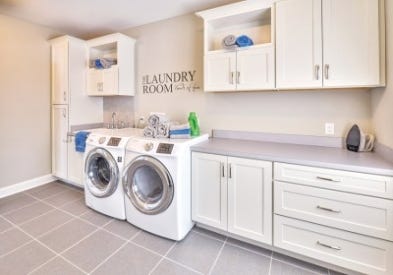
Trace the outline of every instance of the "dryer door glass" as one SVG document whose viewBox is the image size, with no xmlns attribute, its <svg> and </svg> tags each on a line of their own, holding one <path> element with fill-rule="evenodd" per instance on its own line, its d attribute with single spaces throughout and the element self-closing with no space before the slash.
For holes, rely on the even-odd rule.
<svg viewBox="0 0 393 275">
<path fill-rule="evenodd" d="M 123 179 L 124 189 L 129 199 L 135 208 L 143 213 L 152 215 L 160 213 L 166 210 L 171 203 L 174 195 L 174 186 L 172 178 L 168 170 L 161 162 L 154 158 L 149 156 L 139 156 L 130 163 L 125 170 Z"/>
<path fill-rule="evenodd" d="M 106 150 L 102 148 L 96 148 L 89 152 L 85 162 L 85 175 L 86 183 L 88 190 L 92 194 L 97 197 L 106 197 L 112 195 L 116 189 L 118 184 L 119 172 L 117 164 L 115 160 L 110 153 Z"/>
</svg>

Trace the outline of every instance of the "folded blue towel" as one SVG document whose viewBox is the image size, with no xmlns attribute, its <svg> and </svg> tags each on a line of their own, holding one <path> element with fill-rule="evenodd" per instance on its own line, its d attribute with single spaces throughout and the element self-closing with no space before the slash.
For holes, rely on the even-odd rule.
<svg viewBox="0 0 393 275">
<path fill-rule="evenodd" d="M 175 135 L 186 135 L 191 133 L 191 132 L 190 128 L 186 129 L 172 130 L 170 130 L 169 133 L 170 136 Z"/>
<path fill-rule="evenodd" d="M 245 35 L 243 35 L 239 36 L 236 40 L 236 44 L 240 47 L 243 47 L 250 46 L 254 44 L 251 38 Z"/>
<path fill-rule="evenodd" d="M 78 152 L 85 152 L 86 144 L 86 140 L 90 132 L 82 131 L 80 131 L 75 134 L 75 150 Z"/>
</svg>

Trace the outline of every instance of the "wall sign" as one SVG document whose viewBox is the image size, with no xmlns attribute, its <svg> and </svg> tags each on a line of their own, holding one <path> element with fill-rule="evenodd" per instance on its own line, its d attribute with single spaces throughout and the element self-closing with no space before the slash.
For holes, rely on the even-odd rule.
<svg viewBox="0 0 393 275">
<path fill-rule="evenodd" d="M 142 78 L 142 94 L 171 94 L 175 92 L 195 92 L 201 89 L 196 82 L 195 84 L 195 78 L 196 70 L 191 71 L 183 71 L 167 73 L 162 73 L 150 75 L 144 75 Z"/>
</svg>

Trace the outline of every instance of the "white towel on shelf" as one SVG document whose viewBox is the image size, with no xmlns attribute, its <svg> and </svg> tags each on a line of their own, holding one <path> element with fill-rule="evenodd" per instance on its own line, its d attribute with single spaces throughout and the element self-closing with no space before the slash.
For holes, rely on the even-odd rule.
<svg viewBox="0 0 393 275">
<path fill-rule="evenodd" d="M 154 138 L 156 137 L 156 129 L 153 127 L 149 125 L 145 127 L 143 131 L 143 133 L 145 137 Z"/>
</svg>

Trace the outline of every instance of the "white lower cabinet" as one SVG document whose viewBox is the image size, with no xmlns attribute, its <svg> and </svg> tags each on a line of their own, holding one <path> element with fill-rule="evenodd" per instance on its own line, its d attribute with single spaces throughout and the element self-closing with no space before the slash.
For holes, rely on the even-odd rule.
<svg viewBox="0 0 393 275">
<path fill-rule="evenodd" d="M 72 182 L 72 183 L 81 187 L 85 186 L 84 185 L 83 182 L 84 160 L 84 153 L 75 151 L 75 139 L 73 136 L 71 139 L 70 137 L 70 141 L 68 144 L 68 159 L 67 157 L 68 165 L 68 180 Z"/>
<path fill-rule="evenodd" d="M 387 241 L 332 228 L 276 215 L 274 217 L 274 246 L 296 253 L 362 273 L 376 275 L 386 275 L 393 274 L 393 243 Z"/>
<path fill-rule="evenodd" d="M 192 217 L 194 221 L 256 241 L 267 244 L 272 244 L 272 163 L 270 162 L 250 159 L 229 157 L 221 155 L 198 153 L 194 152 L 192 155 Z"/>
<path fill-rule="evenodd" d="M 379 275 L 393 275 L 393 181 L 392 177 L 374 175 L 321 168 L 280 163 L 274 163 L 274 246 L 328 263 L 366 274 Z"/>
<path fill-rule="evenodd" d="M 63 156 L 67 156 L 68 148 L 68 144 L 67 135 L 69 122 L 68 119 L 68 105 L 52 105 L 52 172 L 54 176 L 61 178 L 67 178 L 68 172 L 68 168 L 67 159 Z"/>
</svg>

